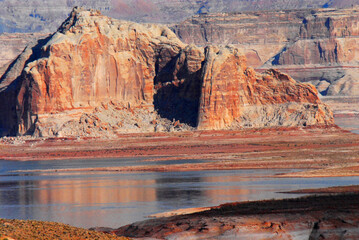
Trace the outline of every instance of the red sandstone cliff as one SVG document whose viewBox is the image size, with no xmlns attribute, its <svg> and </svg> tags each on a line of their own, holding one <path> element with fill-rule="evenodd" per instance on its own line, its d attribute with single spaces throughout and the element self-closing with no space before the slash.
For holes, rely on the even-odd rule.
<svg viewBox="0 0 359 240">
<path fill-rule="evenodd" d="M 95 131 L 126 131 L 130 125 L 138 131 L 166 130 L 157 125 L 165 118 L 174 120 L 173 128 L 181 125 L 176 120 L 199 129 L 215 129 L 247 127 L 325 125 L 333 123 L 331 111 L 321 103 L 313 86 L 298 83 L 288 76 L 273 70 L 261 75 L 247 68 L 245 56 L 236 48 L 228 47 L 211 47 L 201 48 L 184 44 L 167 27 L 149 24 L 139 24 L 117 20 L 102 16 L 99 12 L 74 9 L 70 16 L 54 34 L 23 53 L 13 64 L 17 68 L 8 70 L 0 81 L 0 101 L 7 103 L 0 107 L 0 126 L 2 135 L 13 134 L 62 135 L 85 135 Z"/>
<path fill-rule="evenodd" d="M 246 67 L 246 57 L 235 48 L 228 47 L 224 48 L 208 47 L 206 50 L 206 56 L 204 65 L 202 90 L 200 107 L 199 112 L 199 129 L 219 129 L 231 127 L 254 127 L 273 126 L 312 125 L 323 124 L 327 123 L 329 119 L 327 114 L 328 110 L 325 106 L 320 104 L 316 89 L 312 85 L 300 84 L 288 76 L 275 70 L 271 70 L 261 75 L 257 74 L 251 69 Z"/>
</svg>

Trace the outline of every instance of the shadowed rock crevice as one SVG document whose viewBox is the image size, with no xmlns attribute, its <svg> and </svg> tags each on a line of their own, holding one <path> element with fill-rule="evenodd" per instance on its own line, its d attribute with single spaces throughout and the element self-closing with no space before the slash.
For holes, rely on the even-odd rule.
<svg viewBox="0 0 359 240">
<path fill-rule="evenodd" d="M 12 136 L 20 134 L 32 134 L 34 130 L 34 123 L 37 118 L 37 114 L 33 112 L 31 96 L 31 91 L 35 90 L 32 80 L 26 79 L 26 75 L 23 69 L 27 66 L 27 64 L 41 58 L 48 58 L 51 52 L 42 49 L 52 37 L 53 35 L 46 38 L 38 40 L 37 42 L 29 45 L 24 50 L 10 65 L 0 80 L 0 101 L 2 105 L 0 107 L 0 129 L 0 136 Z M 22 130 L 21 126 L 25 126 Z"/>
<path fill-rule="evenodd" d="M 160 116 L 172 120 L 176 120 L 194 127 L 198 127 L 198 117 L 201 93 L 202 82 L 201 78 L 202 72 L 202 56 L 198 49 L 187 49 L 182 51 L 170 61 L 162 68 L 157 71 L 154 81 L 155 85 L 154 106 Z M 188 59 L 193 58 L 191 51 L 198 54 L 197 59 Z"/>
<path fill-rule="evenodd" d="M 14 83 L 12 87 L 11 85 L 12 90 L 8 90 L 6 91 L 0 92 L 0 104 L 1 102 L 0 111 L 0 136 L 13 136 L 17 134 L 18 130 L 16 108 L 16 88 L 16 83 Z"/>
</svg>

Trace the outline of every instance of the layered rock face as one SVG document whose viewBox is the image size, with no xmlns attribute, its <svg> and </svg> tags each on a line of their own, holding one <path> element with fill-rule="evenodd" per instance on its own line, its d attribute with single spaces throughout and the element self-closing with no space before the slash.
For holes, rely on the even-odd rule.
<svg viewBox="0 0 359 240">
<path fill-rule="evenodd" d="M 171 26 L 173 30 L 178 36 L 182 40 L 187 43 L 191 43 L 202 46 L 213 44 L 232 44 L 241 48 L 247 57 L 249 66 L 258 67 L 262 65 L 279 52 L 293 39 L 298 36 L 300 27 L 304 18 L 313 10 L 307 10 L 293 11 L 289 10 L 273 11 L 230 13 L 206 14 L 197 15 L 179 24 Z"/>
<path fill-rule="evenodd" d="M 3 76 L 0 83 L 0 101 L 5 104 L 0 107 L 1 116 L 0 121 L 1 135 L 17 134 L 58 135 L 81 135 L 77 129 L 76 133 L 70 130 L 80 127 L 82 133 L 88 133 L 89 129 L 99 127 L 99 117 L 104 115 L 100 129 L 106 131 L 120 130 L 124 125 L 124 119 L 118 119 L 119 114 L 124 112 L 131 113 L 138 131 L 159 131 L 158 123 L 163 117 L 172 120 L 175 128 L 183 123 L 199 129 L 218 129 L 248 127 L 325 125 L 333 123 L 331 111 L 320 102 L 315 88 L 311 85 L 297 83 L 288 76 L 272 70 L 262 75 L 258 75 L 246 66 L 246 57 L 235 47 L 211 47 L 201 48 L 183 43 L 166 27 L 158 25 L 140 24 L 116 20 L 103 16 L 98 11 L 86 11 L 76 8 L 62 25 L 57 32 L 24 51 Z M 148 111 L 147 118 L 143 117 L 141 111 Z M 142 120 L 147 122 L 142 129 Z"/>
<path fill-rule="evenodd" d="M 303 81 L 308 81 L 314 84 L 323 95 L 337 96 L 338 95 L 359 95 L 359 81 L 357 80 L 359 76 L 359 50 L 358 46 L 359 40 L 359 27 L 357 23 L 359 19 L 359 9 L 345 9 L 347 10 L 321 12 L 308 16 L 304 19 L 300 30 L 298 39 L 281 51 L 269 65 L 281 65 L 280 69 L 286 70 L 295 77 Z"/>
<path fill-rule="evenodd" d="M 357 73 L 358 67 L 358 8 L 336 10 L 332 9 L 306 10 L 295 10 L 252 12 L 197 15 L 192 18 L 172 27 L 175 32 L 184 42 L 205 45 L 217 43 L 233 44 L 244 49 L 249 65 L 261 69 L 275 67 L 301 81 L 308 81 L 314 84 L 322 95 L 358 95 Z"/>
<path fill-rule="evenodd" d="M 105 14 L 114 17 L 139 22 L 152 22 L 171 23 L 180 21 L 199 13 L 211 13 L 256 10 L 283 9 L 299 9 L 329 7 L 349 7 L 354 4 L 358 4 L 359 0 L 347 0 L 343 1 L 339 0 L 303 0 L 299 1 L 293 0 L 228 0 L 224 1 L 212 0 L 173 0 L 169 1 L 161 0 L 105 0 L 101 1 L 91 0 L 44 0 L 40 1 L 36 0 L 2 0 L 0 3 L 0 33 L 5 32 L 53 32 L 67 17 L 72 7 L 77 6 L 82 6 L 88 8 L 100 9 Z"/>
</svg>

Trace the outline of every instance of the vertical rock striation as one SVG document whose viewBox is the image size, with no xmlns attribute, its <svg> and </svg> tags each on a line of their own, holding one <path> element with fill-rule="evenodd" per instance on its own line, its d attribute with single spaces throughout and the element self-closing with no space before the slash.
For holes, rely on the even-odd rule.
<svg viewBox="0 0 359 240">
<path fill-rule="evenodd" d="M 326 106 L 321 104 L 318 97 L 318 93 L 314 86 L 307 84 L 302 84 L 297 82 L 287 75 L 271 69 L 263 74 L 256 74 L 251 68 L 247 68 L 245 56 L 237 51 L 238 49 L 229 47 L 220 49 L 213 47 L 208 47 L 203 72 L 203 77 L 202 94 L 199 115 L 199 123 L 198 127 L 201 129 L 216 129 L 246 127 L 300 126 L 313 125 L 324 125 L 332 121 L 330 111 Z"/>
<path fill-rule="evenodd" d="M 39 133 L 46 124 L 64 119 L 61 123 L 51 125 L 39 135 L 58 135 L 60 129 L 73 122 L 82 123 L 83 114 L 99 111 L 99 106 L 108 109 L 107 104 L 117 105 L 118 111 L 126 110 L 143 109 L 156 110 L 161 117 L 181 122 L 200 129 L 217 129 L 247 127 L 325 125 L 333 123 L 332 114 L 319 100 L 315 88 L 310 85 L 298 83 L 288 76 L 273 70 L 263 75 L 258 75 L 252 70 L 247 68 L 246 58 L 237 48 L 212 46 L 204 48 L 184 44 L 167 27 L 150 24 L 139 24 L 112 19 L 101 15 L 99 11 L 86 11 L 77 7 L 55 33 L 22 53 L 3 76 L 0 83 L 0 99 L 7 104 L 0 106 L 1 116 L 0 121 L 1 135 L 28 134 Z M 102 130 L 114 129 L 108 121 Z"/>
</svg>

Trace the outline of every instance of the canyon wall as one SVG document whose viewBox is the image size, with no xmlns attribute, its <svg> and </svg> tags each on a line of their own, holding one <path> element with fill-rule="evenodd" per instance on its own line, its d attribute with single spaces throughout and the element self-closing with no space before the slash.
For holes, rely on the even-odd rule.
<svg viewBox="0 0 359 240">
<path fill-rule="evenodd" d="M 2 0 L 0 3 L 0 33 L 5 32 L 53 32 L 67 18 L 68 14 L 74 6 L 81 6 L 88 8 L 99 9 L 106 15 L 117 18 L 139 22 L 147 22 L 174 23 L 185 19 L 199 13 L 214 13 L 227 12 L 250 11 L 277 9 L 297 9 L 337 7 L 350 7 L 353 5 L 359 4 L 359 0 L 348 0 L 344 1 L 336 0 L 303 0 L 299 1 L 293 0 L 220 0 L 170 0 L 105 0 L 101 1 L 91 0 L 44 0 L 40 1 L 36 0 Z"/>
<path fill-rule="evenodd" d="M 318 12 L 305 18 L 300 30 L 298 39 L 289 45 L 275 56 L 273 61 L 266 66 L 276 66 L 292 75 L 296 78 L 305 81 L 313 83 L 323 95 L 337 96 L 343 95 L 348 96 L 359 95 L 359 32 L 359 25 L 357 24 L 359 19 L 359 9 L 345 9 L 347 10 Z"/>
<path fill-rule="evenodd" d="M 274 67 L 290 75 L 296 79 L 305 82 L 309 82 L 315 85 L 322 95 L 347 96 L 359 94 L 358 69 L 358 59 L 359 55 L 358 48 L 358 8 L 350 8 L 348 9 L 318 9 L 270 11 L 214 14 L 205 14 L 197 15 L 181 23 L 171 27 L 182 40 L 187 43 L 193 43 L 204 46 L 212 44 L 232 44 L 243 49 L 248 59 L 248 64 L 261 71 L 268 68 Z"/>
<path fill-rule="evenodd" d="M 290 10 L 272 11 L 249 12 L 231 13 L 219 13 L 195 15 L 195 16 L 171 27 L 181 40 L 187 43 L 202 46 L 213 44 L 232 44 L 242 49 L 246 55 L 248 60 L 248 64 L 254 67 L 258 67 L 262 65 L 279 52 L 291 41 L 296 38 L 299 34 L 300 27 L 304 18 L 312 11 L 307 9 L 295 11 Z"/>
<path fill-rule="evenodd" d="M 54 34 L 26 48 L 20 56 L 12 63 L 0 80 L 0 102 L 6 103 L 0 106 L 0 123 L 1 135 L 19 135 L 30 134 L 44 136 L 84 135 L 99 131 L 112 132 L 121 132 L 135 129 L 140 132 L 167 131 L 159 126 L 168 118 L 176 128 L 184 125 L 203 130 L 216 129 L 230 129 L 248 127 L 327 125 L 333 123 L 332 112 L 320 102 L 317 91 L 312 85 L 299 83 L 286 75 L 274 70 L 259 74 L 248 68 L 244 54 L 238 48 L 209 46 L 204 48 L 182 43 L 170 29 L 162 25 L 140 24 L 117 20 L 104 16 L 98 11 L 86 11 L 80 8 L 75 8 L 68 18 Z M 133 125 L 129 130 L 128 125 Z"/>
</svg>

